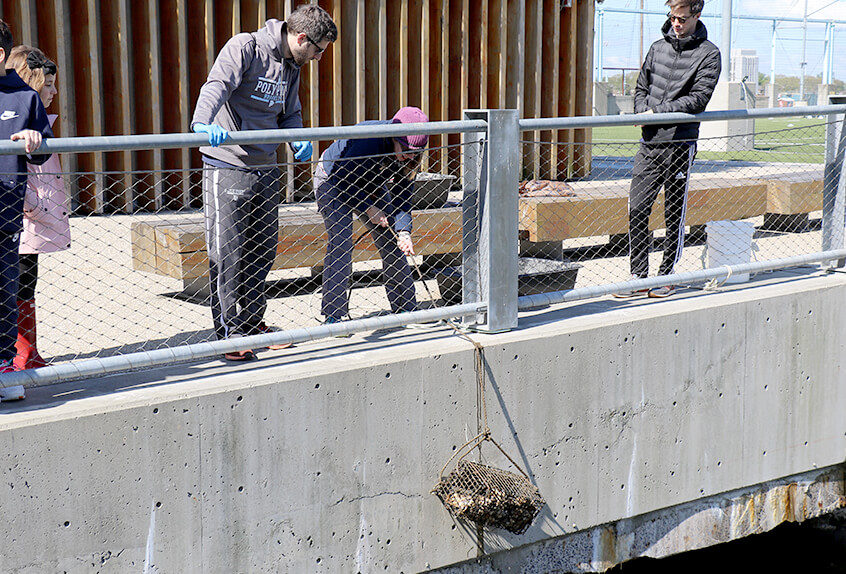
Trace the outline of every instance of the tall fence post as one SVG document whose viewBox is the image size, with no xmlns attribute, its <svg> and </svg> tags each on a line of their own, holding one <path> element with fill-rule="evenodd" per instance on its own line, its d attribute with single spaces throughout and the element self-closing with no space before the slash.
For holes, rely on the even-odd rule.
<svg viewBox="0 0 846 574">
<path fill-rule="evenodd" d="M 520 158 L 520 136 L 518 110 L 486 110 L 481 112 L 488 123 L 487 140 L 483 146 L 476 221 L 478 272 L 480 297 L 487 303 L 487 314 L 474 325 L 475 330 L 486 332 L 501 332 L 517 327 L 518 228 L 518 182 Z M 464 258 L 464 263 L 471 263 L 465 271 L 473 271 L 472 262 Z"/>
<path fill-rule="evenodd" d="M 483 161 L 483 149 L 487 135 L 483 132 L 462 133 L 462 280 L 462 303 L 474 303 L 482 300 L 480 280 L 479 239 L 479 211 Z M 464 110 L 463 120 L 488 120 L 485 110 Z M 464 317 L 464 323 L 470 325 L 483 322 L 484 318 L 474 317 Z"/>
<path fill-rule="evenodd" d="M 822 251 L 841 249 L 844 245 L 844 224 L 846 224 L 846 160 L 846 115 L 831 115 L 826 130 L 825 161 L 823 189 L 822 242 Z M 829 96 L 830 104 L 836 104 L 846 103 L 846 96 Z M 844 265 L 844 260 L 839 260 L 831 266 L 840 267 Z"/>
</svg>

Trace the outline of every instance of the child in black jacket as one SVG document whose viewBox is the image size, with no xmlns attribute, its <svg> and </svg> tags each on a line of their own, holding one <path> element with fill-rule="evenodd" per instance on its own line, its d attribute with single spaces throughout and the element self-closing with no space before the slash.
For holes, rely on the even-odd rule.
<svg viewBox="0 0 846 574">
<path fill-rule="evenodd" d="M 23 203 L 27 178 L 26 162 L 37 164 L 44 163 L 50 155 L 0 155 L 0 374 L 14 371 L 15 344 L 17 332 L 17 293 L 19 273 L 19 261 L 18 254 L 20 233 L 22 229 Z M 6 59 L 11 50 L 13 42 L 11 31 L 6 23 L 0 20 L 0 139 L 23 140 L 27 154 L 34 152 L 41 144 L 43 137 L 53 137 L 48 118 L 38 93 L 21 80 L 15 71 L 5 69 Z M 0 400 L 11 398 L 17 394 L 0 383 Z"/>
</svg>

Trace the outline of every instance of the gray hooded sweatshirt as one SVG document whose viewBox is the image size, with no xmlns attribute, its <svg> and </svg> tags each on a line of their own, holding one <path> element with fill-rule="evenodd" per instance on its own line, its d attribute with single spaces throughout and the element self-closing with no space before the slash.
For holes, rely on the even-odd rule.
<svg viewBox="0 0 846 574">
<path fill-rule="evenodd" d="M 298 96 L 300 69 L 293 60 L 286 38 L 287 26 L 285 22 L 273 19 L 266 21 L 265 27 L 254 33 L 241 33 L 228 40 L 215 60 L 206 82 L 201 88 L 191 123 L 216 124 L 230 131 L 287 128 L 299 128 L 303 126 L 300 101 Z M 278 143 L 253 145 L 212 147 L 200 147 L 200 152 L 211 158 L 239 167 L 275 164 Z"/>
</svg>

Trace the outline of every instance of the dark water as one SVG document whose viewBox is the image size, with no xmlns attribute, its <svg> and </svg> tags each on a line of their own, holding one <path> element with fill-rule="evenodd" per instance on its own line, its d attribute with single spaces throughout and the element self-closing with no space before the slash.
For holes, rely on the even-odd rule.
<svg viewBox="0 0 846 574">
<path fill-rule="evenodd" d="M 671 573 L 676 574 L 700 572 L 717 573 L 783 573 L 846 574 L 846 513 L 842 517 L 810 520 L 802 524 L 786 523 L 766 533 L 727 543 L 662 559 L 640 558 L 620 565 L 607 572 L 615 574 L 656 574 Z"/>
</svg>

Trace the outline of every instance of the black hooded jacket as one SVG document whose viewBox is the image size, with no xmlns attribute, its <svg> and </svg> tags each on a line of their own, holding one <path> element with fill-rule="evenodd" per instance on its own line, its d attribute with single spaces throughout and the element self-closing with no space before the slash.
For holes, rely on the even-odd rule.
<svg viewBox="0 0 846 574">
<path fill-rule="evenodd" d="M 677 38 L 672 30 L 671 24 L 668 19 L 662 27 L 663 38 L 652 44 L 643 63 L 636 85 L 634 112 L 639 113 L 651 110 L 655 113 L 677 112 L 694 114 L 703 112 L 710 100 L 721 72 L 721 60 L 719 48 L 707 39 L 707 30 L 702 21 L 698 22 L 693 34 L 684 38 Z M 699 136 L 699 122 L 671 125 L 647 125 L 642 128 L 643 142 L 650 143 L 694 139 Z"/>
</svg>

